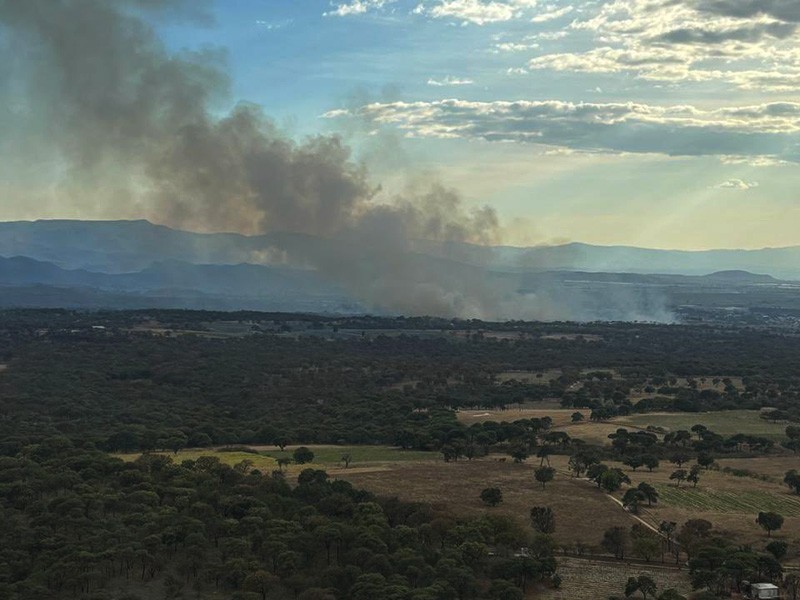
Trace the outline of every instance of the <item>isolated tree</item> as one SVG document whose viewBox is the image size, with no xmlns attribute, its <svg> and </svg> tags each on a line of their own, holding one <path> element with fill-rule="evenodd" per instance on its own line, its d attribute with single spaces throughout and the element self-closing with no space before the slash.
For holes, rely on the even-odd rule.
<svg viewBox="0 0 800 600">
<path fill-rule="evenodd" d="M 623 559 L 627 550 L 629 543 L 629 533 L 624 527 L 615 526 L 605 530 L 601 545 L 606 551 L 611 553 L 618 559 Z"/>
<path fill-rule="evenodd" d="M 681 487 L 681 483 L 687 479 L 688 475 L 687 471 L 683 469 L 679 469 L 674 471 L 670 476 L 669 479 L 677 482 L 677 487 L 679 488 Z"/>
<path fill-rule="evenodd" d="M 525 461 L 529 456 L 529 452 L 528 448 L 526 444 L 522 442 L 515 442 L 509 446 L 508 453 L 513 459 L 515 463 L 521 463 Z"/>
<path fill-rule="evenodd" d="M 457 455 L 454 445 L 446 444 L 440 447 L 440 451 L 443 457 L 444 462 L 449 462 L 457 460 Z"/>
<path fill-rule="evenodd" d="M 635 488 L 630 488 L 625 493 L 622 499 L 623 506 L 625 507 L 634 514 L 638 514 L 639 504 L 640 502 L 644 502 L 646 498 L 643 492 Z"/>
<path fill-rule="evenodd" d="M 659 462 L 658 458 L 650 454 L 646 454 L 642 456 L 643 467 L 644 466 L 647 468 L 650 473 L 659 466 Z"/>
<path fill-rule="evenodd" d="M 700 452 L 697 457 L 697 464 L 706 469 L 712 466 L 715 462 L 714 457 L 708 453 Z"/>
<path fill-rule="evenodd" d="M 641 456 L 632 456 L 627 458 L 623 462 L 623 464 L 630 467 L 635 472 L 637 468 L 643 466 L 644 462 Z"/>
<path fill-rule="evenodd" d="M 625 588 L 625 596 L 630 597 L 638 591 L 645 600 L 649 597 L 655 596 L 657 590 L 657 586 L 654 580 L 650 577 L 646 575 L 641 575 L 636 578 L 632 577 L 628 579 Z"/>
<path fill-rule="evenodd" d="M 596 483 L 599 488 L 601 485 L 601 476 L 610 469 L 607 465 L 600 463 L 596 463 L 591 465 L 587 468 L 586 473 L 588 478 Z"/>
<path fill-rule="evenodd" d="M 691 459 L 690 455 L 684 452 L 677 452 L 670 457 L 670 461 L 680 467 Z"/>
<path fill-rule="evenodd" d="M 314 459 L 314 453 L 308 447 L 301 446 L 294 450 L 293 454 L 293 458 L 296 464 L 304 464 L 311 463 Z"/>
<path fill-rule="evenodd" d="M 540 459 L 540 466 L 543 466 L 546 462 L 549 467 L 550 465 L 550 461 L 549 457 L 551 452 L 548 446 L 542 446 L 537 452 L 536 456 Z"/>
<path fill-rule="evenodd" d="M 540 466 L 535 470 L 534 475 L 535 479 L 542 484 L 542 488 L 544 489 L 546 484 L 554 479 L 555 469 L 551 467 L 547 466 Z"/>
<path fill-rule="evenodd" d="M 576 477 L 581 477 L 591 465 L 599 463 L 596 455 L 592 452 L 581 450 L 571 456 L 568 464 L 570 469 Z"/>
<path fill-rule="evenodd" d="M 340 459 L 340 463 L 344 463 L 345 469 L 349 468 L 349 466 L 352 460 L 352 455 L 349 453 L 343 453 Z"/>
<path fill-rule="evenodd" d="M 550 534 L 554 533 L 556 524 L 554 513 L 550 507 L 543 507 L 537 506 L 530 509 L 530 518 L 532 526 L 537 532 L 545 534 Z"/>
<path fill-rule="evenodd" d="M 576 410 L 571 416 L 571 422 L 574 423 L 579 423 L 585 420 L 584 414 Z"/>
<path fill-rule="evenodd" d="M 650 533 L 648 529 L 647 532 L 634 536 L 632 540 L 632 553 L 648 562 L 662 554 L 662 538 Z"/>
<path fill-rule="evenodd" d="M 280 451 L 284 451 L 286 447 L 290 444 L 290 441 L 288 437 L 284 436 L 280 436 L 274 440 L 274 444 L 279 447 Z"/>
<path fill-rule="evenodd" d="M 699 481 L 700 477 L 700 465 L 693 465 L 690 469 L 686 479 L 689 482 L 693 484 L 693 487 L 696 487 Z"/>
<path fill-rule="evenodd" d="M 772 512 L 759 512 L 756 522 L 761 527 L 768 533 L 768 537 L 771 537 L 772 531 L 780 530 L 784 522 L 784 517 L 778 513 Z"/>
<path fill-rule="evenodd" d="M 690 519 L 682 525 L 675 538 L 675 539 L 689 558 L 694 554 L 696 549 L 698 549 L 707 543 L 713 527 L 712 523 L 704 519 Z"/>
<path fill-rule="evenodd" d="M 292 460 L 291 458 L 285 457 L 279 457 L 276 461 L 279 467 L 279 471 L 283 471 L 284 467 L 290 464 L 291 464 Z"/>
<path fill-rule="evenodd" d="M 770 553 L 776 560 L 781 561 L 786 555 L 788 551 L 788 546 L 786 542 L 777 540 L 769 543 L 765 546 L 766 551 Z"/>
<path fill-rule="evenodd" d="M 480 494 L 480 499 L 486 504 L 493 507 L 496 506 L 502 502 L 503 498 L 502 492 L 500 488 L 496 487 L 490 487 L 482 490 Z"/>
<path fill-rule="evenodd" d="M 611 468 L 601 474 L 599 483 L 602 488 L 609 493 L 619 490 L 623 484 L 630 484 L 631 482 L 628 476 L 621 470 L 617 468 Z"/>
<path fill-rule="evenodd" d="M 648 506 L 658 502 L 659 494 L 656 488 L 650 484 L 646 482 L 640 482 L 637 487 L 638 490 L 644 494 L 644 496 L 648 503 Z"/>
<path fill-rule="evenodd" d="M 800 494 L 800 474 L 797 470 L 793 470 L 787 471 L 784 478 L 784 483 L 792 489 L 796 494 Z"/>
<path fill-rule="evenodd" d="M 658 529 L 661 534 L 666 538 L 669 552 L 672 550 L 672 542 L 674 534 L 677 528 L 677 524 L 674 522 L 665 520 L 660 523 Z"/>
</svg>

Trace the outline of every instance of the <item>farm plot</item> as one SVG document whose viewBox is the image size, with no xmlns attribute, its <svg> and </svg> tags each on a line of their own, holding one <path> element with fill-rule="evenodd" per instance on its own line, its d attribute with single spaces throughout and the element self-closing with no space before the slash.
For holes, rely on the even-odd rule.
<svg viewBox="0 0 800 600">
<path fill-rule="evenodd" d="M 633 415 L 612 420 L 612 422 L 622 427 L 629 425 L 643 428 L 649 425 L 663 427 L 669 430 L 689 429 L 696 424 L 701 424 L 721 435 L 732 435 L 740 433 L 767 437 L 773 439 L 784 439 L 786 423 L 778 423 L 770 422 L 760 418 L 760 412 L 755 410 L 733 410 L 729 411 L 717 411 L 701 413 L 645 413 Z"/>
<path fill-rule="evenodd" d="M 558 472 L 554 480 L 543 489 L 534 479 L 533 472 L 537 463 L 515 464 L 511 462 L 497 462 L 491 457 L 477 460 L 446 463 L 442 460 L 422 462 L 400 462 L 387 465 L 385 469 L 372 471 L 340 470 L 335 473 L 337 477 L 349 480 L 357 487 L 366 489 L 380 496 L 397 496 L 402 500 L 427 502 L 434 505 L 447 507 L 458 515 L 501 514 L 516 519 L 521 527 L 530 528 L 530 509 L 535 506 L 550 506 L 554 510 L 557 524 L 554 536 L 559 544 L 569 547 L 579 542 L 597 550 L 605 528 L 616 525 L 628 528 L 635 522 L 632 516 L 612 501 L 595 486 L 565 474 L 567 458 L 562 456 L 550 458 Z M 501 488 L 503 500 L 500 505 L 490 508 L 481 502 L 480 494 L 483 489 L 491 486 Z"/>
<path fill-rule="evenodd" d="M 630 565 L 625 562 L 613 563 L 563 557 L 558 557 L 560 574 L 563 580 L 561 588 L 557 590 L 545 590 L 532 593 L 529 597 L 550 600 L 595 600 L 621 594 L 628 578 L 646 574 L 656 582 L 659 592 L 672 588 L 681 593 L 686 594 L 692 589 L 686 572 L 662 568 L 655 565 L 651 567 L 644 567 L 637 565 Z"/>
<path fill-rule="evenodd" d="M 800 516 L 800 496 L 792 495 L 787 493 L 781 494 L 771 493 L 767 491 L 745 490 L 740 491 L 711 489 L 679 488 L 673 485 L 657 484 L 661 502 L 683 508 L 692 509 L 704 512 L 729 513 L 740 513 L 755 514 L 762 511 L 770 511 L 777 512 L 785 516 Z"/>
<path fill-rule="evenodd" d="M 489 421 L 504 422 L 512 422 L 516 420 L 549 417 L 553 420 L 554 428 L 565 426 L 571 423 L 571 417 L 576 409 L 564 409 L 553 403 L 550 408 L 543 403 L 525 405 L 521 408 L 513 407 L 502 410 L 495 409 L 483 410 L 460 410 L 457 414 L 458 420 L 467 425 Z M 589 417 L 590 411 L 584 409 L 577 411 L 583 413 L 585 418 Z"/>
</svg>

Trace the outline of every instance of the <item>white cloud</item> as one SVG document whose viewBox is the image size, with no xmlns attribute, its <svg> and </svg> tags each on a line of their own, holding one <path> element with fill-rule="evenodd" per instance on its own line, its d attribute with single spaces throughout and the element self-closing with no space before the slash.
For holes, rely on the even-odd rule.
<svg viewBox="0 0 800 600">
<path fill-rule="evenodd" d="M 440 87 L 472 85 L 474 82 L 473 80 L 464 78 L 459 78 L 452 76 L 446 76 L 445 78 L 438 80 L 432 78 L 428 79 L 427 84 L 430 86 Z"/>
<path fill-rule="evenodd" d="M 495 44 L 491 50 L 494 53 L 506 53 L 527 51 L 535 49 L 539 47 L 539 43 L 527 43 L 505 42 Z"/>
<path fill-rule="evenodd" d="M 738 165 L 746 165 L 752 167 L 776 167 L 795 166 L 795 163 L 780 159 L 775 156 L 760 155 L 762 156 L 721 156 L 720 160 L 723 164 Z"/>
<path fill-rule="evenodd" d="M 334 4 L 335 8 L 331 11 L 324 13 L 324 16 L 347 16 L 363 14 L 372 10 L 381 9 L 386 5 L 394 2 L 397 0 L 354 0 L 348 3 L 344 3 Z"/>
<path fill-rule="evenodd" d="M 550 31 L 542 32 L 528 37 L 532 39 L 538 39 L 544 41 L 552 41 L 562 39 L 568 36 L 569 32 L 565 30 L 561 30 L 559 31 Z"/>
<path fill-rule="evenodd" d="M 278 30 L 289 26 L 293 23 L 293 19 L 288 19 L 280 21 L 257 20 L 255 21 L 256 25 L 270 31 Z"/>
<path fill-rule="evenodd" d="M 429 102 L 402 102 L 369 104 L 356 111 L 333 111 L 327 117 L 358 116 L 380 126 L 395 127 L 414 137 L 477 139 L 489 141 L 531 143 L 589 151 L 659 154 L 677 156 L 709 156 L 752 158 L 760 157 L 795 162 L 800 156 L 800 103 L 775 103 L 759 105 L 705 109 L 687 105 L 664 106 L 635 103 L 576 103 L 556 101 L 509 101 L 477 102 L 453 99 Z"/>
<path fill-rule="evenodd" d="M 484 25 L 493 23 L 510 21 L 521 17 L 526 9 L 534 8 L 539 0 L 437 0 L 432 6 L 428 7 L 423 4 L 418 5 L 413 12 L 417 14 L 423 14 L 435 18 L 450 18 L 477 25 Z"/>
<path fill-rule="evenodd" d="M 538 14 L 531 19 L 531 22 L 536 23 L 542 23 L 558 19 L 570 13 L 575 9 L 570 5 L 560 8 L 550 7 L 550 9 L 545 12 Z"/>
<path fill-rule="evenodd" d="M 579 15 L 570 25 L 571 30 L 591 34 L 594 39 L 594 48 L 544 55 L 531 62 L 529 69 L 607 73 L 629 72 L 643 79 L 670 82 L 718 82 L 749 90 L 780 92 L 796 91 L 800 82 L 800 45 L 798 41 L 798 22 L 800 15 L 800 2 L 775 0 L 611 0 L 595 5 L 587 1 L 575 12 Z"/>
<path fill-rule="evenodd" d="M 715 189 L 730 189 L 742 191 L 746 191 L 758 187 L 760 183 L 752 181 L 747 181 L 740 179 L 731 179 L 713 186 Z"/>
</svg>

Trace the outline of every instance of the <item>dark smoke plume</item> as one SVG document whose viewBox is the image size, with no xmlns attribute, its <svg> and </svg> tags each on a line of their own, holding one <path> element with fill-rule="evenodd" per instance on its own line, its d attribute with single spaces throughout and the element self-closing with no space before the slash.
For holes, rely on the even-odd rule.
<svg viewBox="0 0 800 600">
<path fill-rule="evenodd" d="M 1 174 L 13 175 L 23 189 L 25 183 L 49 181 L 51 210 L 71 209 L 81 216 L 104 214 L 120 208 L 162 224 L 202 231 L 293 232 L 337 240 L 338 244 L 293 249 L 288 261 L 314 268 L 342 285 L 372 308 L 401 312 L 490 318 L 576 316 L 561 314 L 543 297 L 526 303 L 507 280 L 491 281 L 483 270 L 459 265 L 456 260 L 426 258 L 414 252 L 413 240 L 490 243 L 498 241 L 498 220 L 491 208 L 467 211 L 455 193 L 436 184 L 409 188 L 408 193 L 386 200 L 338 136 L 320 136 L 298 143 L 286 136 L 255 106 L 241 103 L 223 117 L 217 115 L 229 92 L 224 53 L 214 49 L 169 53 L 151 25 L 159 19 L 207 21 L 206 0 L 0 0 L 0 44 L 4 59 L 0 71 L 0 125 L 8 133 L 0 142 Z"/>
</svg>

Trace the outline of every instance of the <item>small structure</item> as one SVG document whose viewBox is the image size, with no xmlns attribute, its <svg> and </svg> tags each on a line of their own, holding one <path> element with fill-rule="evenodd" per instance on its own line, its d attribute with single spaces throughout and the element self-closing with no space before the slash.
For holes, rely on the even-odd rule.
<svg viewBox="0 0 800 600">
<path fill-rule="evenodd" d="M 780 590 L 776 585 L 769 583 L 753 583 L 746 587 L 746 598 L 754 600 L 764 600 L 762 599 L 774 600 L 780 598 Z"/>
</svg>

